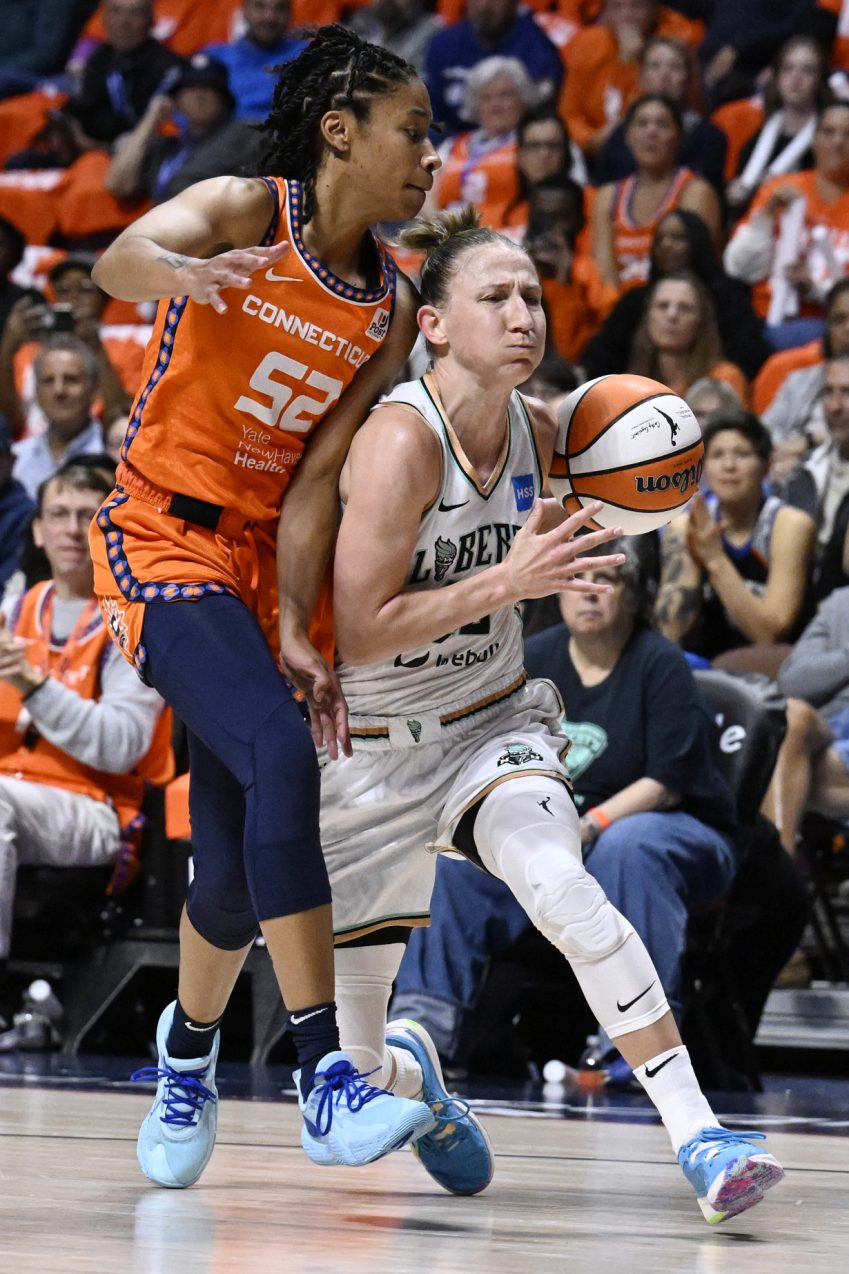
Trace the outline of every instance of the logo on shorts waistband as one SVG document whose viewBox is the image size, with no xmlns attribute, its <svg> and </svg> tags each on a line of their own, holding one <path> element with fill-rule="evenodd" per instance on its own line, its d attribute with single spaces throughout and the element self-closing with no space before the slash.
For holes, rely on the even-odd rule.
<svg viewBox="0 0 849 1274">
<path fill-rule="evenodd" d="M 524 765 L 532 761 L 543 762 L 543 757 L 527 745 L 510 744 L 496 762 L 498 767 L 507 764 L 514 766 Z"/>
<path fill-rule="evenodd" d="M 103 612 L 113 641 L 123 650 L 127 649 L 128 639 L 128 632 L 125 613 L 118 605 L 114 599 L 108 598 L 102 602 Z"/>
<path fill-rule="evenodd" d="M 419 743 L 421 738 L 422 730 L 422 724 L 420 721 L 412 719 L 407 719 L 406 724 L 415 743 Z"/>
</svg>

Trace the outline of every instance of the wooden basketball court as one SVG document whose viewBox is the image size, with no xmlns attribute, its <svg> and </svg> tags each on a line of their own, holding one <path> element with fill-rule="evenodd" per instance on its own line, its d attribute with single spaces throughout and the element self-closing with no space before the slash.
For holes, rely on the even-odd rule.
<svg viewBox="0 0 849 1274">
<path fill-rule="evenodd" d="M 594 1112 L 591 1102 L 580 1111 L 553 1103 L 501 1103 L 485 1118 L 497 1155 L 495 1180 L 485 1194 L 469 1199 L 451 1198 L 436 1187 L 408 1150 L 363 1169 L 321 1169 L 309 1163 L 298 1145 L 299 1117 L 292 1100 L 223 1100 L 215 1154 L 199 1185 L 184 1191 L 158 1190 L 142 1178 L 135 1159 L 135 1133 L 151 1099 L 148 1091 L 76 1091 L 30 1083 L 24 1069 L 0 1084 L 0 1271 L 16 1274 L 315 1274 L 548 1274 L 587 1270 L 591 1274 L 776 1274 L 843 1270 L 849 1258 L 849 1121 L 820 1120 L 823 1135 L 791 1131 L 793 1119 L 769 1115 L 769 1098 L 750 1122 L 734 1115 L 733 1124 L 769 1131 L 769 1146 L 787 1168 L 787 1177 L 756 1208 L 718 1228 L 707 1227 L 671 1153 L 665 1132 L 641 1104 Z"/>
</svg>

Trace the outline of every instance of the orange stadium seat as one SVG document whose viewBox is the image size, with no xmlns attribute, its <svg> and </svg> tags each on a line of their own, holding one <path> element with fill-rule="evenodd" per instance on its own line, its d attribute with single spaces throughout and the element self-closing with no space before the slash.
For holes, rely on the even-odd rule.
<svg viewBox="0 0 849 1274">
<path fill-rule="evenodd" d="M 69 99 L 67 94 L 46 90 L 39 90 L 6 99 L 0 103 L 0 169 L 12 155 L 28 147 L 36 135 L 45 124 L 48 111 L 62 106 Z"/>
<path fill-rule="evenodd" d="M 154 36 L 180 56 L 190 56 L 209 43 L 229 41 L 233 36 L 241 8 L 241 0 L 179 0 L 154 0 Z M 100 9 L 98 8 L 88 21 L 83 31 L 83 38 L 102 40 L 106 38 Z"/>
<path fill-rule="evenodd" d="M 736 175 L 740 153 L 746 144 L 760 128 L 764 119 L 764 110 L 761 97 L 758 95 L 753 97 L 729 102 L 719 107 L 711 117 L 711 121 L 724 132 L 728 140 L 724 173 L 726 180 L 730 180 Z"/>
</svg>

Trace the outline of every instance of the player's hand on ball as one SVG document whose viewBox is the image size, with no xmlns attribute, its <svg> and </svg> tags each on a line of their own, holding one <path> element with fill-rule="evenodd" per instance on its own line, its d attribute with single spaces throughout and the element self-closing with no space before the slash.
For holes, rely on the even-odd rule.
<svg viewBox="0 0 849 1274">
<path fill-rule="evenodd" d="M 248 249 L 233 249 L 208 259 L 187 258 L 177 272 L 178 286 L 176 294 L 189 296 L 197 302 L 210 305 L 219 313 L 225 313 L 228 307 L 221 296 L 222 290 L 233 288 L 245 290 L 252 285 L 252 275 L 261 270 L 267 270 L 284 257 L 289 250 L 289 243 L 285 241 L 268 247 L 258 246 Z"/>
<path fill-rule="evenodd" d="M 619 566 L 625 559 L 623 553 L 586 558 L 587 551 L 622 535 L 622 529 L 618 527 L 589 532 L 578 539 L 572 538 L 600 511 L 601 503 L 593 502 L 564 520 L 560 525 L 549 531 L 542 530 L 546 502 L 537 500 L 523 528 L 517 533 L 504 564 L 510 583 L 511 595 L 517 600 L 544 597 L 568 588 L 585 592 L 610 592 L 610 585 L 579 580 L 574 577 L 587 570 L 601 570 L 608 566 Z"/>
</svg>

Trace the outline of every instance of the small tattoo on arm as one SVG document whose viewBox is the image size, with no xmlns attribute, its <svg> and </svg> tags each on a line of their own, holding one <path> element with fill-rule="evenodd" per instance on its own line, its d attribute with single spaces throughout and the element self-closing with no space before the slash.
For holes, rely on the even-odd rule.
<svg viewBox="0 0 849 1274">
<path fill-rule="evenodd" d="M 175 270 L 179 269 L 187 265 L 191 262 L 192 258 L 178 253 L 163 253 L 157 259 Z"/>
</svg>

